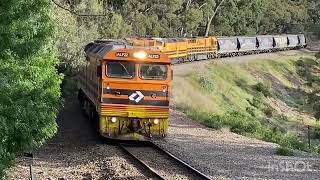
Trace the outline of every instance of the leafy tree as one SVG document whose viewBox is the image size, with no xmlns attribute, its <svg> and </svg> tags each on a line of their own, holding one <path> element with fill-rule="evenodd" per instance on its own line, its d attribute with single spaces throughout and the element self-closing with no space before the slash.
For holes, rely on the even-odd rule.
<svg viewBox="0 0 320 180">
<path fill-rule="evenodd" d="M 53 24 L 55 27 L 54 34 L 53 32 L 54 45 L 58 51 L 59 61 L 60 59 L 59 69 L 60 71 L 68 74 L 74 71 L 77 71 L 80 66 L 84 64 L 85 60 L 83 53 L 83 49 L 84 45 L 95 39 L 102 37 L 98 31 L 98 25 L 94 22 L 92 22 L 90 18 L 86 17 L 77 17 L 69 12 L 67 11 L 63 11 L 54 5 L 52 14 Z M 75 11 L 82 13 L 94 14 L 103 13 L 96 10 L 91 11 L 87 10 L 82 10 L 84 5 L 80 5 L 79 9 L 75 8 Z M 106 19 L 106 17 L 99 17 L 100 20 Z M 66 3 L 63 7 L 69 7 Z"/>
<path fill-rule="evenodd" d="M 203 5 L 206 7 L 204 8 L 206 12 L 209 12 L 205 14 L 207 14 L 207 16 L 205 36 L 208 36 L 209 34 L 210 27 L 214 17 L 215 17 L 217 13 L 220 9 L 222 5 L 225 1 L 226 0 L 206 0 Z"/>
<path fill-rule="evenodd" d="M 318 37 L 320 40 L 320 1 L 316 0 L 309 0 L 308 9 L 308 14 L 310 18 L 309 19 L 309 27 Z"/>
<path fill-rule="evenodd" d="M 121 15 L 117 14 L 112 14 L 110 18 L 104 20 L 105 25 L 102 24 L 99 28 L 99 32 L 100 30 L 101 37 L 114 38 L 121 38 L 130 37 L 131 35 L 132 29 L 131 25 L 126 24 Z"/>
<path fill-rule="evenodd" d="M 21 0 L 9 0 L 0 4 L 0 20 L 1 24 L 0 33 L 0 82 L 0 177 L 4 177 L 4 171 L 8 166 L 13 164 L 14 158 L 16 153 L 25 152 L 30 152 L 44 143 L 49 138 L 53 136 L 57 129 L 56 121 L 55 121 L 60 103 L 60 84 L 62 76 L 58 74 L 55 68 L 58 62 L 55 53 L 51 47 L 51 40 L 48 38 L 53 28 L 50 22 L 50 5 L 48 1 L 38 0 L 31 0 L 27 1 Z"/>
</svg>

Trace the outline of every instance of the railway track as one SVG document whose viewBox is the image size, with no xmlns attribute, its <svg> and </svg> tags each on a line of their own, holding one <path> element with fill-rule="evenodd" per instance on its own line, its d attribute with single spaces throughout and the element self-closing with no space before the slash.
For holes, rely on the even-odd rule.
<svg viewBox="0 0 320 180">
<path fill-rule="evenodd" d="M 146 142 L 142 143 L 136 144 L 129 143 L 131 144 L 119 143 L 118 145 L 124 152 L 130 156 L 142 166 L 152 177 L 149 178 L 162 180 L 165 179 L 203 179 L 207 180 L 211 178 L 197 170 L 183 161 L 160 147 L 152 142 Z"/>
</svg>

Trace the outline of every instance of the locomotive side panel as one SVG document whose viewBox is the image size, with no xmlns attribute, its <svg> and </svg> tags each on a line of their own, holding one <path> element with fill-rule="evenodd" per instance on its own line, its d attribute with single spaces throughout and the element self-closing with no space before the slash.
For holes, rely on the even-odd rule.
<svg viewBox="0 0 320 180">
<path fill-rule="evenodd" d="M 218 52 L 217 45 L 217 41 L 215 37 L 193 37 L 195 38 L 190 38 L 188 41 L 188 57 L 192 60 L 210 59 L 216 57 Z"/>
</svg>

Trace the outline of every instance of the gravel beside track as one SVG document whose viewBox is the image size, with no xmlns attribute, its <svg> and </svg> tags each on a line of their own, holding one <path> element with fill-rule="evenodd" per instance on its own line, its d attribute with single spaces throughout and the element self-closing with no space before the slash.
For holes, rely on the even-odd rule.
<svg viewBox="0 0 320 180">
<path fill-rule="evenodd" d="M 37 152 L 34 152 L 34 175 L 36 179 L 54 179 L 52 180 L 75 179 L 147 179 L 148 175 L 142 174 L 138 165 L 131 161 L 129 157 L 123 153 L 119 147 L 111 145 L 108 145 L 101 141 L 93 130 L 91 123 L 81 113 L 77 99 L 67 100 L 66 105 L 60 114 L 58 120 L 59 129 L 57 135 L 47 143 L 40 148 Z M 29 179 L 29 171 L 28 160 L 22 157 L 17 157 L 17 166 L 10 170 L 6 179 Z"/>
<path fill-rule="evenodd" d="M 170 113 L 169 130 L 169 136 L 163 141 L 156 141 L 156 144 L 165 149 L 174 155 L 180 158 L 195 168 L 215 179 L 291 179 L 319 179 L 320 175 L 320 155 L 300 152 L 296 152 L 295 156 L 291 157 L 277 156 L 276 151 L 277 145 L 272 143 L 265 142 L 245 137 L 232 133 L 227 130 L 217 131 L 207 128 L 191 120 L 182 113 L 172 109 Z"/>
</svg>

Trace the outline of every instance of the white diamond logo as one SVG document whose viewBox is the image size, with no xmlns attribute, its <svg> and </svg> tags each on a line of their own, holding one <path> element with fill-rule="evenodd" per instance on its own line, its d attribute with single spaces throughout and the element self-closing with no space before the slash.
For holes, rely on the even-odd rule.
<svg viewBox="0 0 320 180">
<path fill-rule="evenodd" d="M 137 103 L 141 101 L 144 97 L 144 95 L 139 91 L 135 91 L 137 92 L 133 93 L 129 96 L 129 100 L 134 101 Z"/>
</svg>

